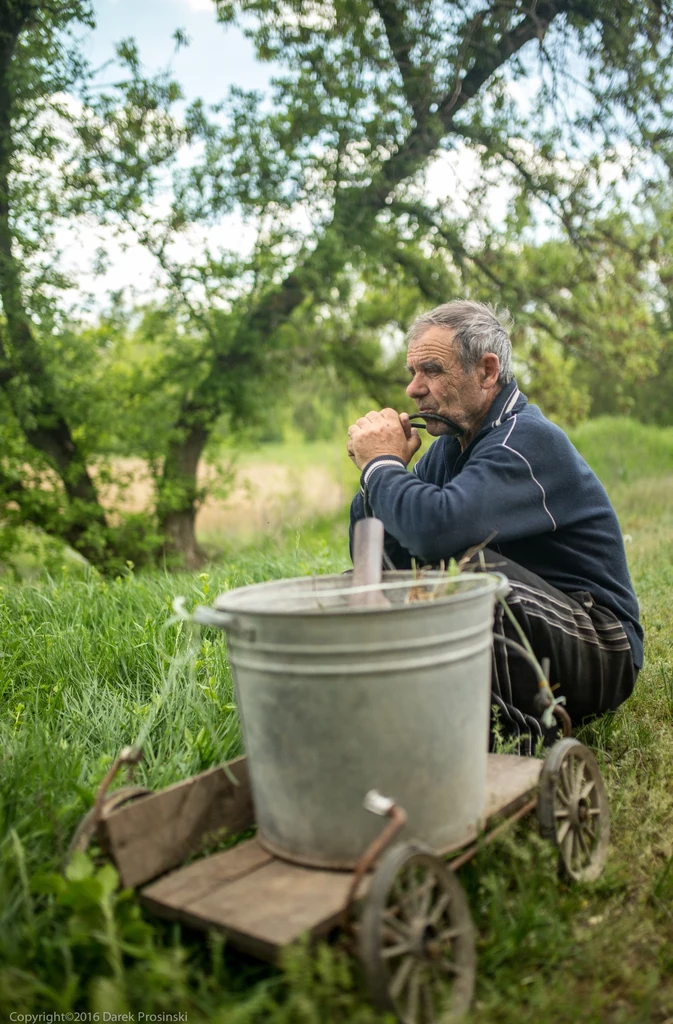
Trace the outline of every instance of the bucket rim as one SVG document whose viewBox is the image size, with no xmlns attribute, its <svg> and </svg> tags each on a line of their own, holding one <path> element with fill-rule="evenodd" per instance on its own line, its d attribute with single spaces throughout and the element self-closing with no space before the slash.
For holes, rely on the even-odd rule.
<svg viewBox="0 0 673 1024">
<path fill-rule="evenodd" d="M 212 607 L 219 612 L 229 612 L 237 615 L 270 616 L 376 614 L 425 609 L 429 604 L 440 607 L 485 597 L 488 593 L 505 594 L 509 589 L 509 583 L 504 574 L 496 572 L 461 573 L 451 577 L 435 569 L 419 579 L 410 569 L 385 573 L 381 583 L 352 587 L 343 586 L 324 590 L 308 590 L 304 593 L 293 593 L 292 600 L 307 600 L 379 592 L 384 593 L 426 583 L 445 583 L 450 584 L 454 581 L 475 581 L 484 585 L 470 588 L 456 593 L 443 595 L 432 601 L 419 601 L 382 607 L 373 605 L 341 606 L 328 608 L 310 607 L 288 611 L 280 603 L 277 608 L 265 607 L 260 608 L 244 607 L 230 600 L 236 595 L 249 594 L 282 583 L 308 584 L 331 579 L 343 579 L 345 574 L 327 574 L 323 576 L 292 577 L 252 584 L 226 591 L 216 597 Z M 384 577 L 393 575 L 398 578 L 391 580 Z M 399 579 L 403 575 L 407 578 Z"/>
</svg>

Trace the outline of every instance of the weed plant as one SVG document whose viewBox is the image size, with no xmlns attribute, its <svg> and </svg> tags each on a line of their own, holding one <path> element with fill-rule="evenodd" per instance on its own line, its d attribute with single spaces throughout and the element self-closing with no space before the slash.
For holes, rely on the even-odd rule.
<svg viewBox="0 0 673 1024">
<path fill-rule="evenodd" d="M 131 566 L 115 580 L 69 566 L 29 584 L 0 583 L 0 1021 L 14 1013 L 69 1012 L 156 1014 L 186 1013 L 190 1023 L 253 1024 L 372 1024 L 380 1020 L 362 996 L 357 968 L 341 941 L 311 953 L 303 946 L 291 951 L 279 971 L 238 954 L 220 941 L 141 913 L 133 892 L 119 892 L 114 869 L 84 856 L 74 858 L 65 877 L 59 869 L 71 834 L 92 803 L 101 778 L 119 748 L 141 737 L 145 757 L 135 778 L 155 790 L 241 753 L 241 742 L 223 636 L 210 631 L 194 634 L 181 622 L 170 624 L 173 598 L 184 594 L 188 604 L 209 603 L 221 590 L 271 578 L 340 571 L 348 566 L 344 517 L 260 541 L 255 548 L 229 553 L 222 563 L 201 574 L 136 574 Z M 602 420 L 574 433 L 576 443 L 600 468 L 621 519 L 647 636 L 647 660 L 633 698 L 618 712 L 584 728 L 580 736 L 596 750 L 610 793 L 613 842 L 605 875 L 594 885 L 568 885 L 557 876 L 555 850 L 537 836 L 534 821 L 526 819 L 460 871 L 479 933 L 479 975 L 473 1021 L 507 1024 L 665 1022 L 673 1018 L 673 561 L 673 442 L 666 432 Z"/>
</svg>

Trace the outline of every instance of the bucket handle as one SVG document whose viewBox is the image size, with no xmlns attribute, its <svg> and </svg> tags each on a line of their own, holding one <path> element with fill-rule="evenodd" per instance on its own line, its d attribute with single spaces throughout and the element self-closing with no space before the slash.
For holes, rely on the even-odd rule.
<svg viewBox="0 0 673 1024">
<path fill-rule="evenodd" d="M 499 582 L 495 591 L 495 599 L 499 600 L 507 597 L 511 590 L 511 586 L 507 576 L 499 572 L 489 572 L 490 575 L 498 578 Z"/>
<path fill-rule="evenodd" d="M 199 625 L 223 629 L 229 634 L 239 639 L 253 642 L 256 638 L 256 630 L 250 626 L 244 625 L 242 621 L 234 615 L 202 605 L 196 605 L 190 617 L 191 622 Z"/>
</svg>

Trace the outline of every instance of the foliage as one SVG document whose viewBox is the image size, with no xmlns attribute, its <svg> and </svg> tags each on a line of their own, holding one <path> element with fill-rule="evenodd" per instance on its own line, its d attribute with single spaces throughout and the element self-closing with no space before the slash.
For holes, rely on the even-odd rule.
<svg viewBox="0 0 673 1024">
<path fill-rule="evenodd" d="M 4 237 L 2 388 L 12 456 L 2 468 L 2 494 L 12 522 L 29 521 L 61 536 L 101 567 L 173 551 L 195 566 L 204 558 L 193 529 L 202 494 L 196 468 L 213 435 L 233 434 L 242 422 L 272 420 L 292 386 L 300 397 L 313 373 L 381 400 L 388 395 L 398 369 L 381 351 L 382 338 L 389 353 L 402 325 L 421 304 L 465 293 L 504 300 L 520 313 L 519 348 L 533 384 L 548 393 L 554 381 L 557 417 L 580 419 L 592 399 L 598 412 L 627 408 L 649 373 L 666 367 L 671 322 L 658 312 L 665 275 L 652 287 L 643 249 L 652 233 L 619 219 L 619 209 L 669 173 L 671 4 L 622 0 L 617 9 L 599 0 L 467 5 L 448 0 L 408 5 L 389 0 L 337 0 L 309 5 L 262 0 L 223 0 L 216 4 L 223 24 L 240 23 L 260 57 L 280 67 L 268 96 L 235 88 L 212 111 L 199 101 L 186 107 L 169 71 L 147 76 L 133 40 L 119 43 L 117 81 L 99 90 L 66 33 L 91 13 L 81 4 L 3 0 L 12 30 L 6 34 L 5 72 L 6 111 L 0 130 Z M 152 254 L 165 301 L 125 324 L 111 322 L 114 352 L 106 352 L 106 326 L 74 331 L 63 321 L 64 284 L 51 272 L 38 287 L 39 269 L 54 261 L 54 225 L 64 217 L 91 217 L 127 241 L 133 236 Z M 120 528 L 120 514 L 109 515 L 90 464 L 121 444 L 149 462 L 154 489 L 147 516 Z M 251 231 L 247 252 L 204 243 L 209 227 L 242 223 Z M 296 402 L 305 431 L 327 431 L 316 402 Z M 430 165 L 446 174 L 436 197 L 429 197 L 427 172 Z"/>
<path fill-rule="evenodd" d="M 36 451 L 36 467 L 23 476 L 21 459 L 0 466 L 0 487 L 5 501 L 12 501 L 14 514 L 25 509 L 29 518 L 78 546 L 92 558 L 105 549 L 104 518 L 95 499 L 95 492 L 86 464 L 86 453 L 79 450 L 35 329 L 40 322 L 47 337 L 59 321 L 51 295 L 55 289 L 62 290 L 67 284 L 54 266 L 50 246 L 58 216 L 63 208 L 52 169 L 62 160 L 66 147 L 62 128 L 69 116 L 67 91 L 82 76 L 82 63 L 70 33 L 77 24 L 91 23 L 90 4 L 59 0 L 48 8 L 32 0 L 4 0 L 0 5 L 0 298 L 3 304 L 0 325 L 0 378 L 3 418 L 14 456 L 20 440 L 27 451 Z M 41 495 L 30 494 L 43 485 L 46 469 L 57 479 L 69 507 L 64 517 L 53 516 L 53 502 L 43 503 Z"/>
<path fill-rule="evenodd" d="M 656 261 L 656 239 L 651 228 L 625 213 L 584 223 L 584 232 L 592 237 L 590 249 L 557 240 L 535 245 L 527 244 L 517 251 L 510 246 L 489 257 L 476 270 L 483 291 L 484 272 L 499 282 L 501 297 L 518 311 L 514 336 L 516 356 L 524 368 L 522 383 L 533 400 L 539 400 L 565 424 L 579 421 L 589 413 L 629 412 L 634 404 L 630 396 L 637 387 L 656 373 L 658 358 L 671 344 L 670 330 L 656 311 L 664 261 Z"/>
</svg>

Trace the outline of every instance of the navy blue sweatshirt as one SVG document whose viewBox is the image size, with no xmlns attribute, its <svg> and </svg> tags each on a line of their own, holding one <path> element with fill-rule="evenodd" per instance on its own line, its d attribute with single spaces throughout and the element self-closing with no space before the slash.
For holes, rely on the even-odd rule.
<svg viewBox="0 0 673 1024">
<path fill-rule="evenodd" d="M 380 456 L 369 462 L 362 473 L 361 490 L 351 505 L 351 536 L 354 523 L 369 513 L 383 520 L 386 532 L 386 553 L 398 569 L 410 568 L 412 555 L 420 564 L 436 564 L 496 536 L 487 545 L 532 572 L 563 592 L 588 591 L 597 603 L 611 610 L 621 621 L 632 648 L 634 664 L 640 669 L 643 659 L 643 638 L 638 606 L 629 575 L 621 530 L 604 487 L 561 429 L 545 418 L 537 406 L 530 405 L 513 380 L 496 397 L 478 434 L 463 452 L 456 437 L 439 437 L 410 473 L 397 456 Z"/>
</svg>

